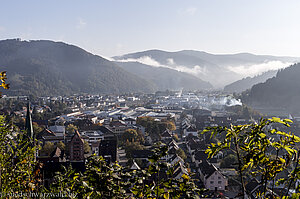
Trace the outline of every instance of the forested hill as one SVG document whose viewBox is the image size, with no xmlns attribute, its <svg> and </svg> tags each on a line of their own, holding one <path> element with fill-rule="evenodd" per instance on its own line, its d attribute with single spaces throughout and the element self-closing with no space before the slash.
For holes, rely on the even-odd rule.
<svg viewBox="0 0 300 199">
<path fill-rule="evenodd" d="M 116 62 L 118 66 L 129 72 L 134 74 L 147 80 L 153 83 L 158 90 L 165 90 L 169 89 L 174 90 L 182 89 L 187 90 L 191 90 L 208 89 L 213 88 L 211 84 L 200 79 L 190 74 L 182 72 L 177 71 L 173 69 L 162 67 L 154 67 L 136 62 Z"/>
<path fill-rule="evenodd" d="M 252 86 L 256 84 L 265 82 L 266 80 L 275 76 L 277 72 L 277 70 L 271 70 L 273 71 L 268 71 L 256 76 L 252 77 L 243 78 L 243 79 L 236 81 L 224 87 L 224 91 L 229 92 L 241 92 L 246 91 L 246 90 L 251 88 Z"/>
<path fill-rule="evenodd" d="M 243 101 L 250 105 L 257 107 L 266 107 L 281 108 L 287 111 L 293 112 L 294 111 L 299 111 L 300 109 L 300 63 L 299 63 L 279 71 L 275 77 L 268 79 L 265 83 L 261 83 L 253 86 L 248 92 L 243 93 L 242 97 Z"/>
<path fill-rule="evenodd" d="M 122 69 L 114 63 L 103 58 L 89 53 L 78 47 L 60 42 L 46 41 L 21 41 L 17 39 L 0 41 L 0 71 L 7 71 L 8 81 L 12 87 L 4 93 L 15 95 L 29 95 L 31 94 L 39 96 L 64 95 L 76 93 L 116 93 L 140 91 L 145 92 L 150 92 L 154 91 L 153 85 L 147 81 Z"/>
</svg>

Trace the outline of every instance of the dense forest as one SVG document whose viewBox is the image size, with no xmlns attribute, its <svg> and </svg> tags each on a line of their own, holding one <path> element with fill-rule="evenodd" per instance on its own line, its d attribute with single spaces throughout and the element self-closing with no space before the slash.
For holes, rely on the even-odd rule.
<svg viewBox="0 0 300 199">
<path fill-rule="evenodd" d="M 253 77 L 248 77 L 234 82 L 224 87 L 224 91 L 229 92 L 235 92 L 237 93 L 245 91 L 248 89 L 251 89 L 252 86 L 256 84 L 265 82 L 266 80 L 275 76 L 277 72 L 276 70 L 272 70 Z"/>
<path fill-rule="evenodd" d="M 60 42 L 44 41 L 21 41 L 17 39 L 0 41 L 0 71 L 7 71 L 11 87 L 7 94 L 16 95 L 29 95 L 42 96 L 65 95 L 77 93 L 116 93 L 140 91 L 145 92 L 153 92 L 153 85 L 150 83 L 122 69 L 115 64 L 99 56 L 89 53 L 78 47 Z"/>
<path fill-rule="evenodd" d="M 291 66 L 285 69 L 279 70 L 276 76 L 272 78 L 267 80 L 265 83 L 261 83 L 253 86 L 250 90 L 242 94 L 242 98 L 243 102 L 253 106 L 266 107 L 277 107 L 285 109 L 288 111 L 293 111 L 300 110 L 300 81 L 299 77 L 300 73 L 300 63 Z"/>
</svg>

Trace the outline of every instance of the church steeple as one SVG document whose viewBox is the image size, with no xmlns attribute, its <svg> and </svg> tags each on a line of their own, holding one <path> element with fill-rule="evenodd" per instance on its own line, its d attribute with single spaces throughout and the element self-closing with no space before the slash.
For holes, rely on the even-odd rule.
<svg viewBox="0 0 300 199">
<path fill-rule="evenodd" d="M 30 104 L 28 101 L 27 108 L 27 112 L 25 125 L 25 129 L 27 132 L 28 139 L 29 138 L 34 139 L 32 122 L 30 110 Z"/>
<path fill-rule="evenodd" d="M 31 147 L 35 147 L 35 139 L 33 129 L 32 120 L 30 110 L 30 102 L 28 101 L 27 107 L 27 111 L 25 125 L 25 129 L 27 133 L 27 136 L 26 136 L 29 141 L 30 141 L 30 145 Z M 34 161 L 36 161 L 36 156 L 37 158 L 38 151 L 34 151 Z"/>
</svg>

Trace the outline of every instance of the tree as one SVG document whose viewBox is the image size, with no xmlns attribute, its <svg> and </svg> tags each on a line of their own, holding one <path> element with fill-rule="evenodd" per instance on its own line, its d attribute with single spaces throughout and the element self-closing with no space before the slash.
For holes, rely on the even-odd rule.
<svg viewBox="0 0 300 199">
<path fill-rule="evenodd" d="M 39 164 L 35 160 L 35 155 L 36 147 L 31 145 L 31 142 L 24 132 L 16 132 L 14 126 L 6 123 L 4 116 L 0 116 L 0 193 L 15 193 L 37 191 L 41 188 L 40 168 Z M 3 196 L 9 198 L 9 196 Z"/>
<path fill-rule="evenodd" d="M 114 198 L 118 199 L 123 198 L 127 198 L 126 194 L 126 190 L 130 184 L 125 180 L 128 178 L 128 174 L 117 164 L 110 165 L 101 157 L 91 155 L 87 160 L 86 169 L 83 174 L 77 173 L 70 167 L 66 169 L 66 167 L 63 172 L 58 172 L 54 178 L 54 182 L 49 190 L 54 193 L 57 192 L 63 192 L 76 193 L 71 197 L 68 198 Z"/>
<path fill-rule="evenodd" d="M 66 147 L 64 143 L 61 141 L 59 142 L 55 145 L 63 151 L 65 151 Z"/>
<path fill-rule="evenodd" d="M 34 106 L 32 112 L 32 118 L 35 120 L 41 120 L 42 118 L 42 114 L 39 113 L 37 109 L 37 106 Z"/>
<path fill-rule="evenodd" d="M 184 151 L 180 148 L 179 147 L 176 151 L 176 154 L 184 160 L 187 158 L 187 157 Z"/>
<path fill-rule="evenodd" d="M 137 142 L 132 142 L 126 141 L 125 145 L 124 149 L 125 147 L 126 156 L 127 158 L 131 158 L 132 156 L 132 152 L 135 150 L 143 150 L 145 147 L 139 143 Z"/>
<path fill-rule="evenodd" d="M 173 121 L 169 120 L 156 121 L 154 118 L 150 117 L 138 117 L 137 120 L 137 124 L 141 125 L 141 126 L 145 127 L 146 132 L 153 138 L 155 139 L 160 137 L 161 133 L 162 133 L 167 129 L 171 130 L 172 131 L 176 130 L 176 127 Z"/>
<path fill-rule="evenodd" d="M 162 145 L 158 144 L 153 151 L 153 155 L 149 159 L 150 163 L 149 167 L 144 170 L 138 170 L 133 172 L 132 178 L 131 182 L 133 186 L 130 190 L 135 198 L 177 198 L 175 199 L 184 198 L 200 198 L 196 196 L 201 196 L 204 190 L 200 190 L 195 184 L 193 179 L 187 174 L 183 174 L 179 179 L 175 178 L 175 167 L 163 161 L 162 162 L 162 158 L 167 155 L 168 148 L 166 145 Z"/>
<path fill-rule="evenodd" d="M 123 143 L 124 143 L 128 140 L 130 142 L 137 142 L 142 143 L 144 142 L 144 138 L 141 132 L 137 131 L 134 129 L 128 129 L 122 134 L 121 141 Z"/>
<path fill-rule="evenodd" d="M 86 141 L 84 141 L 84 153 L 87 154 L 91 152 L 91 147 L 90 147 L 88 142 Z"/>
<path fill-rule="evenodd" d="M 75 126 L 76 125 L 70 124 L 66 127 L 66 132 L 69 133 L 73 133 L 79 129 Z"/>
<path fill-rule="evenodd" d="M 221 162 L 220 164 L 220 168 L 236 168 L 237 160 L 236 156 L 232 154 L 230 154 L 224 158 Z"/>
<path fill-rule="evenodd" d="M 127 192 L 131 192 L 132 198 L 173 198 L 177 199 L 182 198 L 196 198 L 196 196 L 201 194 L 201 190 L 197 188 L 193 180 L 189 176 L 184 173 L 180 179 L 174 179 L 174 168 L 160 159 L 167 154 L 167 146 L 157 146 L 153 152 L 153 156 L 149 158 L 150 163 L 149 167 L 144 170 L 137 170 L 129 171 L 117 164 L 109 165 L 102 157 L 90 156 L 87 160 L 87 164 L 85 172 L 81 174 L 76 172 L 70 167 L 66 169 L 62 172 L 58 172 L 54 178 L 50 191 L 54 193 L 57 192 L 66 192 L 75 193 L 76 197 L 68 197 L 71 198 L 109 198 L 124 199 L 129 197 Z M 161 175 L 165 177 L 158 177 Z"/>
<path fill-rule="evenodd" d="M 47 141 L 42 148 L 41 153 L 42 154 L 48 156 L 54 151 L 55 147 L 53 143 L 48 141 Z"/>
<path fill-rule="evenodd" d="M 230 150 L 235 154 L 237 161 L 238 169 L 241 185 L 241 194 L 245 197 L 245 186 L 246 174 L 255 177 L 259 177 L 260 183 L 263 187 L 259 197 L 266 198 L 267 189 L 269 189 L 267 186 L 269 182 L 272 182 L 272 197 L 274 197 L 273 192 L 277 175 L 284 172 L 291 166 L 294 168 L 289 174 L 289 178 L 278 181 L 279 184 L 285 182 L 287 186 L 286 197 L 292 183 L 300 177 L 299 156 L 295 144 L 300 142 L 300 138 L 292 133 L 286 133 L 281 131 L 276 128 L 276 125 L 283 125 L 287 127 L 290 127 L 291 120 L 287 119 L 282 119 L 273 117 L 272 119 L 262 119 L 257 123 L 242 125 L 232 125 L 229 127 L 210 127 L 204 130 L 203 133 L 210 132 L 213 137 L 219 134 L 225 134 L 224 139 L 216 143 L 211 143 L 206 151 L 208 153 L 208 157 L 211 158 L 220 151 Z"/>
<path fill-rule="evenodd" d="M 171 131 L 175 131 L 176 130 L 176 126 L 174 122 L 172 121 L 166 120 L 165 122 L 163 121 L 165 124 L 166 128 L 170 130 Z"/>
<path fill-rule="evenodd" d="M 6 73 L 6 71 L 2 71 L 1 73 L 0 71 L 0 78 L 1 82 L 0 87 L 4 88 L 5 89 L 9 89 L 9 84 L 6 83 L 7 78 Z M 0 91 L 0 97 L 2 93 Z"/>
<path fill-rule="evenodd" d="M 36 135 L 42 131 L 43 129 L 43 128 L 39 126 L 36 122 L 34 122 L 32 123 L 33 127 L 33 131 L 35 135 Z"/>
<path fill-rule="evenodd" d="M 173 138 L 177 143 L 179 140 L 179 138 L 177 134 L 175 134 L 174 133 Z"/>
</svg>

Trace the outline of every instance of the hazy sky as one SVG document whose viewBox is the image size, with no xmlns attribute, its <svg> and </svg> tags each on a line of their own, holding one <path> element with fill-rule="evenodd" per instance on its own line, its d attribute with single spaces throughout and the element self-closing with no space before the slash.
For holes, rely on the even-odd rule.
<svg viewBox="0 0 300 199">
<path fill-rule="evenodd" d="M 65 42 L 77 45 L 95 54 L 102 55 L 107 57 L 126 53 L 151 49 L 159 49 L 171 51 L 190 49 L 205 51 L 213 53 L 229 53 L 248 52 L 258 54 L 263 54 L 300 56 L 300 0 L 193 0 L 121 0 L 117 1 L 111 0 L 34 0 L 19 1 L 13 0 L 1 0 L 0 25 L 0 39 L 19 38 L 28 40 L 45 39 Z"/>
</svg>

